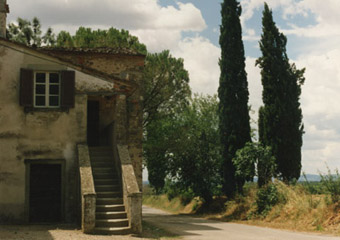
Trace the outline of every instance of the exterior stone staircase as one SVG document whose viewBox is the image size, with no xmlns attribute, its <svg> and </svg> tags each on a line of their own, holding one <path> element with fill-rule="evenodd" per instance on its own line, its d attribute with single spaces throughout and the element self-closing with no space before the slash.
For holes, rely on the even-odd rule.
<svg viewBox="0 0 340 240">
<path fill-rule="evenodd" d="M 122 187 L 119 175 L 114 165 L 112 148 L 106 147 L 90 147 L 89 151 L 94 182 L 95 190 L 97 196 L 96 201 L 96 218 L 94 232 L 100 234 L 127 234 L 131 232 L 131 229 L 123 201 Z"/>
</svg>

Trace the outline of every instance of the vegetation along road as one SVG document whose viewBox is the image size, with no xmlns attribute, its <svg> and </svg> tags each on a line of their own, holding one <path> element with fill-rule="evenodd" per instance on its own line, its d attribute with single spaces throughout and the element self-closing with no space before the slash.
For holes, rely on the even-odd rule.
<svg viewBox="0 0 340 240">
<path fill-rule="evenodd" d="M 325 236 L 316 234 L 300 233 L 289 231 L 258 227 L 232 223 L 228 223 L 209 220 L 181 215 L 175 215 L 167 213 L 163 211 L 145 206 L 143 206 L 143 220 L 151 224 L 180 236 L 184 239 L 207 240 L 224 240 L 228 239 L 233 240 L 331 240 L 340 239 L 340 237 Z"/>
</svg>

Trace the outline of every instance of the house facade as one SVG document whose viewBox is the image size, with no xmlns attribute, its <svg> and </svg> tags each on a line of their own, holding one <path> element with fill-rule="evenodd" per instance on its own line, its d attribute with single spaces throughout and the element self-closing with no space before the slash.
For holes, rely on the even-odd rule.
<svg viewBox="0 0 340 240">
<path fill-rule="evenodd" d="M 124 232 L 141 232 L 142 146 L 142 115 L 140 87 L 145 56 L 128 50 L 102 49 L 35 49 L 6 40 L 3 35 L 0 40 L 0 223 L 30 223 L 62 222 L 73 223 L 80 222 L 84 232 L 124 233 Z"/>
</svg>

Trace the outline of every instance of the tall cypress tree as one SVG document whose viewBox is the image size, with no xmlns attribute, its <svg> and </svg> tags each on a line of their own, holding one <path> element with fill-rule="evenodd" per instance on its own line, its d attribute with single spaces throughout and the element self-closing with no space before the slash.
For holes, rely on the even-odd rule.
<svg viewBox="0 0 340 240">
<path fill-rule="evenodd" d="M 259 136 L 260 140 L 264 145 L 271 146 L 274 155 L 276 159 L 277 169 L 277 174 L 286 182 L 300 177 L 301 165 L 301 152 L 303 128 L 302 119 L 302 113 L 299 101 L 301 93 L 301 86 L 304 82 L 304 73 L 305 69 L 297 70 L 294 64 L 290 64 L 286 52 L 286 48 L 287 38 L 280 32 L 273 21 L 272 12 L 265 2 L 262 21 L 263 31 L 260 43 L 260 48 L 263 56 L 258 59 L 256 64 L 260 66 L 262 79 L 263 91 L 262 95 L 264 106 L 260 108 L 259 115 Z"/>
<path fill-rule="evenodd" d="M 221 58 L 219 63 L 221 72 L 218 93 L 220 101 L 219 106 L 219 114 L 220 122 L 219 126 L 223 148 L 222 152 L 223 156 L 223 165 L 224 191 L 228 197 L 233 196 L 238 186 L 239 188 L 244 184 L 241 182 L 236 182 L 235 175 L 235 168 L 232 161 L 237 150 L 244 147 L 245 143 L 251 141 L 250 130 L 248 103 L 249 94 L 248 90 L 247 75 L 245 71 L 245 63 L 244 48 L 242 40 L 242 31 L 240 21 L 241 7 L 238 1 L 234 0 L 224 0 L 221 11 L 222 19 L 222 23 L 220 27 L 220 37 L 219 41 L 221 48 Z"/>
</svg>

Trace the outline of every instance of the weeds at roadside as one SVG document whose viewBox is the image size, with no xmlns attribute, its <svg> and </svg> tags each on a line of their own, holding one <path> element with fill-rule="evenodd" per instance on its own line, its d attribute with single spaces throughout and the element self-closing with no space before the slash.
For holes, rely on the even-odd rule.
<svg viewBox="0 0 340 240">
<path fill-rule="evenodd" d="M 313 187 L 308 189 L 307 183 L 298 183 L 294 185 L 287 185 L 279 181 L 274 181 L 273 185 L 259 194 L 259 190 L 256 184 L 252 183 L 246 184 L 243 195 L 237 195 L 235 198 L 228 201 L 226 197 L 215 197 L 209 207 L 201 202 L 198 198 L 194 198 L 188 206 L 182 206 L 180 199 L 178 197 L 169 201 L 165 195 L 161 198 L 168 211 L 175 206 L 181 206 L 180 210 L 175 213 L 189 213 L 215 220 L 239 222 L 252 224 L 269 227 L 306 231 L 320 231 L 340 235 L 339 227 L 340 225 L 340 202 L 334 203 L 331 193 L 319 183 L 310 183 Z M 259 211 L 258 205 L 262 205 L 263 211 Z M 317 194 L 311 194 L 310 191 L 317 192 Z"/>
<path fill-rule="evenodd" d="M 333 203 L 337 203 L 340 202 L 340 175 L 338 169 L 335 170 L 335 174 L 332 174 L 331 171 L 327 165 L 327 167 L 328 173 L 325 175 L 320 174 L 322 184 L 330 194 Z"/>
</svg>

